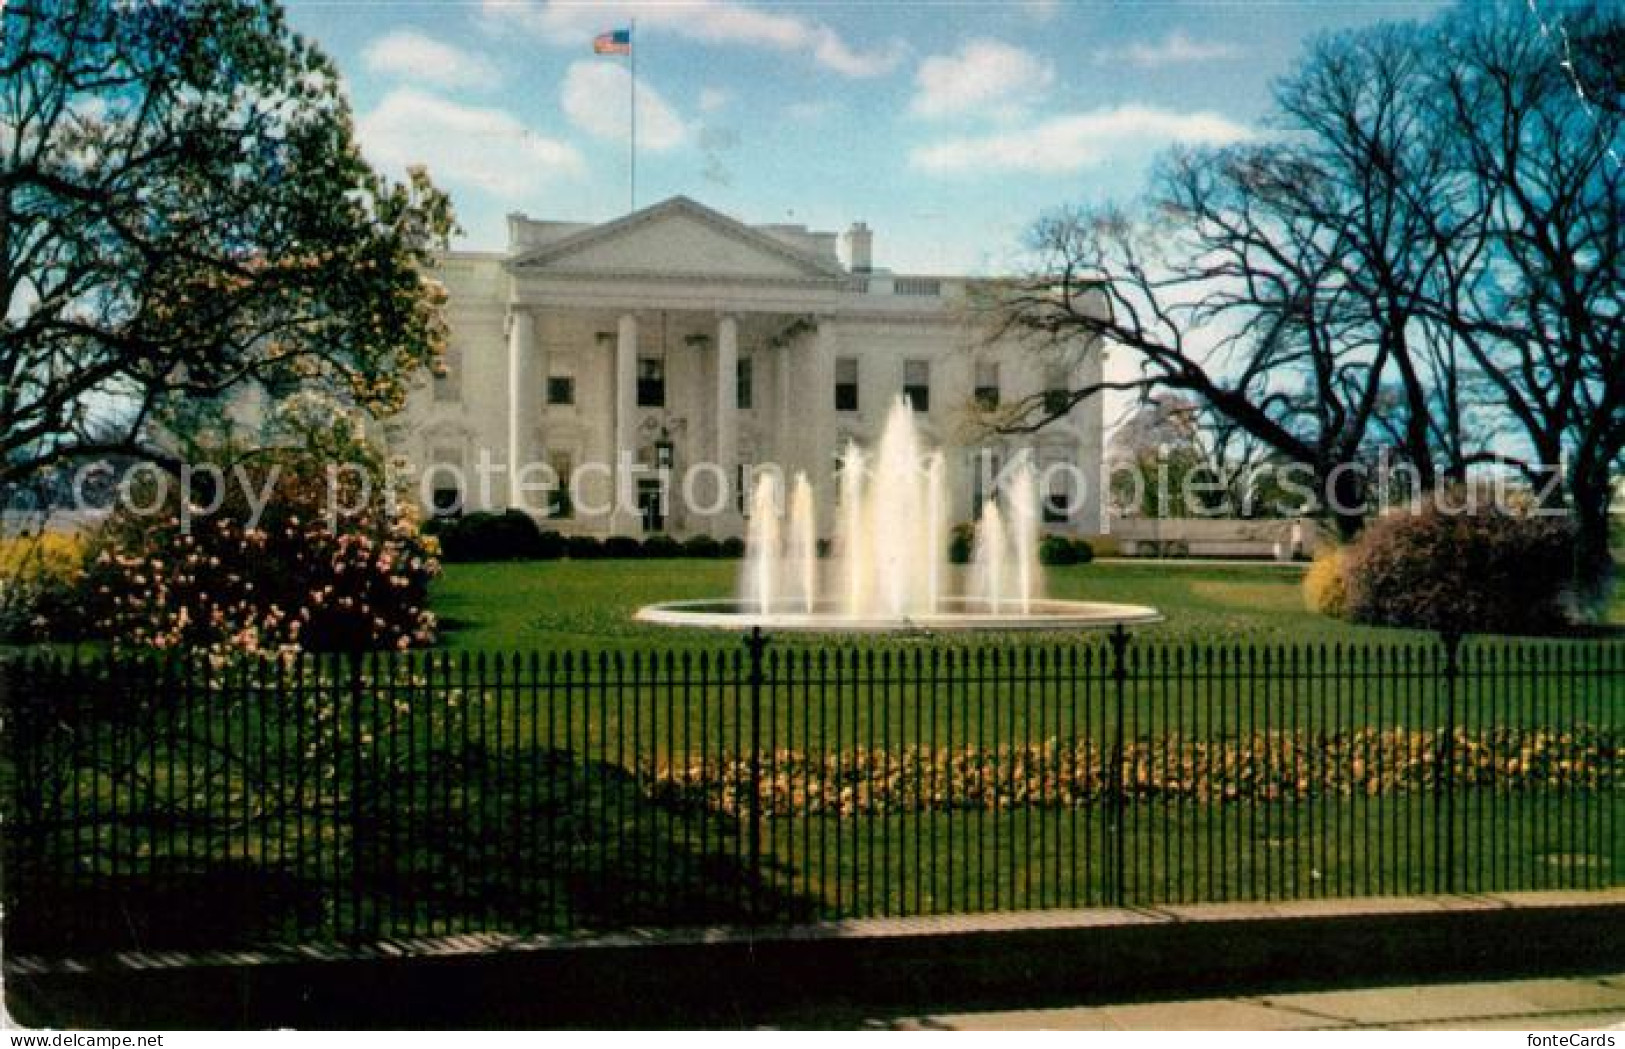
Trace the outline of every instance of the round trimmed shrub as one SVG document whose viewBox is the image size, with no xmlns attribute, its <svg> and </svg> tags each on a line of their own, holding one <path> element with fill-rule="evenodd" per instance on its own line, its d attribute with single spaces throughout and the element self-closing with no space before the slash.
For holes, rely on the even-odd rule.
<svg viewBox="0 0 1625 1049">
<path fill-rule="evenodd" d="M 1431 507 L 1417 514 L 1392 514 L 1370 524 L 1349 553 L 1345 572 L 1348 617 L 1357 622 L 1455 632 L 1538 633 L 1560 630 L 1568 624 L 1569 587 L 1575 553 L 1574 529 L 1563 520 L 1514 514 L 1495 508 L 1450 514 Z"/>
<path fill-rule="evenodd" d="M 727 559 L 742 559 L 745 555 L 745 542 L 741 537 L 731 536 L 719 541 L 720 557 Z"/>
<path fill-rule="evenodd" d="M 1078 564 L 1076 546 L 1070 538 L 1058 535 L 1046 535 L 1041 539 L 1038 552 L 1040 563 L 1046 566 L 1056 567 Z"/>
<path fill-rule="evenodd" d="M 1095 559 L 1095 551 L 1090 542 L 1082 539 L 1074 539 L 1072 543 L 1075 557 L 1075 564 L 1089 564 Z"/>
<path fill-rule="evenodd" d="M 440 539 L 442 561 L 449 562 L 475 562 L 535 559 L 543 556 L 540 530 L 532 516 L 520 510 L 510 509 L 505 511 L 479 511 L 460 516 L 436 518 L 427 523 L 424 530 Z"/>
<path fill-rule="evenodd" d="M 657 534 L 644 539 L 642 546 L 642 556 L 650 558 L 674 558 L 682 556 L 683 550 L 681 544 L 669 535 Z"/>
<path fill-rule="evenodd" d="M 712 536 L 700 534 L 690 537 L 682 543 L 682 549 L 683 555 L 692 558 L 701 558 L 712 559 L 721 557 L 721 550 L 719 542 Z"/>
<path fill-rule="evenodd" d="M 573 535 L 565 538 L 566 554 L 572 560 L 590 560 L 604 557 L 603 545 L 596 537 L 588 535 Z"/>
<path fill-rule="evenodd" d="M 555 531 L 544 531 L 539 534 L 536 557 L 543 560 L 553 560 L 565 557 L 567 553 L 567 541 L 563 535 Z"/>
<path fill-rule="evenodd" d="M 612 559 L 633 559 L 640 558 L 644 554 L 643 544 L 636 538 L 624 535 L 613 535 L 606 538 L 603 543 L 603 556 Z"/>
</svg>

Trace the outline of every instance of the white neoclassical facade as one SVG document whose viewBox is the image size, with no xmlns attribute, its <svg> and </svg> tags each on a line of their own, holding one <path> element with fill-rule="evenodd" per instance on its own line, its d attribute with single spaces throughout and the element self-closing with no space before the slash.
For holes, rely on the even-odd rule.
<svg viewBox="0 0 1625 1049">
<path fill-rule="evenodd" d="M 786 225 L 750 226 L 680 196 L 599 225 L 510 217 L 506 253 L 451 252 L 441 262 L 451 334 L 444 375 L 423 381 L 385 431 L 391 450 L 440 505 L 477 509 L 524 508 L 565 534 L 739 535 L 744 507 L 738 482 L 768 464 L 810 477 L 828 530 L 838 456 L 850 440 L 872 446 L 892 405 L 907 395 L 925 442 L 946 452 L 953 519 L 973 518 L 985 483 L 982 458 L 998 468 L 1026 448 L 1040 465 L 1064 464 L 1052 489 L 1048 529 L 1093 535 L 1101 525 L 1102 408 L 1094 397 L 1030 438 L 990 438 L 979 407 L 1099 378 L 1100 353 L 1088 347 L 1058 358 L 988 341 L 965 309 L 972 281 L 948 276 L 906 276 L 873 266 L 871 234 L 860 222 L 843 236 Z"/>
</svg>

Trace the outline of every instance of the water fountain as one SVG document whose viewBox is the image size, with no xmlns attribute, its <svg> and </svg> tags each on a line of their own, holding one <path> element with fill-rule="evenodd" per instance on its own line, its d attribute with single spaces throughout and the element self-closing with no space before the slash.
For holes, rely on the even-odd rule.
<svg viewBox="0 0 1625 1049">
<path fill-rule="evenodd" d="M 854 444 L 845 449 L 837 481 L 839 500 L 829 557 L 820 559 L 813 485 L 804 474 L 797 474 L 787 487 L 781 474 L 766 469 L 756 477 L 751 494 L 744 565 L 737 599 L 662 603 L 641 608 L 636 617 L 645 622 L 710 628 L 826 631 L 1057 630 L 1156 622 L 1162 617 L 1153 609 L 1142 606 L 1046 599 L 1037 549 L 1041 524 L 1037 477 L 1030 462 L 1019 463 L 1003 492 L 985 501 L 977 526 L 972 561 L 963 593 L 950 593 L 947 557 L 948 509 L 943 454 L 923 449 L 909 404 L 901 399 L 889 412 L 880 442 L 872 454 Z"/>
</svg>

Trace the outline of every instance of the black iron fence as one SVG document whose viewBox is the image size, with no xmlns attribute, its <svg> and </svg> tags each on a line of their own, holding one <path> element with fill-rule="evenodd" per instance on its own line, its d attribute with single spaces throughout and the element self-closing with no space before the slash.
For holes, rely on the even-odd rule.
<svg viewBox="0 0 1625 1049">
<path fill-rule="evenodd" d="M 764 643 L 695 652 L 473 658 L 438 654 L 212 665 L 196 659 L 13 662 L 5 672 L 7 936 L 13 948 L 56 951 L 383 939 L 477 931 L 541 932 L 1090 906 L 1604 887 L 1623 883 L 1625 840 L 1620 834 L 1625 648 L 1606 642 L 1191 648 L 1134 643 L 1121 633 L 1105 643 L 964 649 L 927 641 L 875 648 L 802 648 Z"/>
</svg>

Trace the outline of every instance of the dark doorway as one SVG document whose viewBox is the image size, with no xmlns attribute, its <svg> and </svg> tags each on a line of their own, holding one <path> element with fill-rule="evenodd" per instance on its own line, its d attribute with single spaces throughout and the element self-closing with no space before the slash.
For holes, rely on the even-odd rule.
<svg viewBox="0 0 1625 1049">
<path fill-rule="evenodd" d="M 638 483 L 638 505 L 642 520 L 643 530 L 647 533 L 665 532 L 666 522 L 664 487 L 660 479 L 640 479 Z"/>
</svg>

